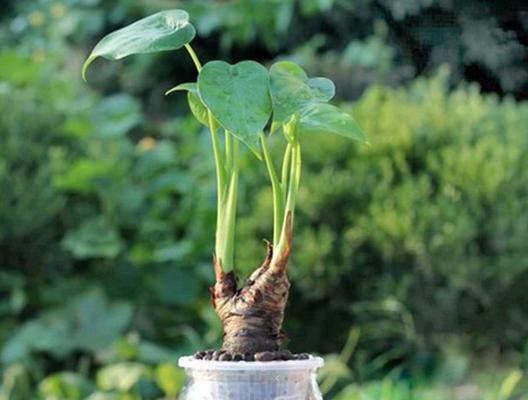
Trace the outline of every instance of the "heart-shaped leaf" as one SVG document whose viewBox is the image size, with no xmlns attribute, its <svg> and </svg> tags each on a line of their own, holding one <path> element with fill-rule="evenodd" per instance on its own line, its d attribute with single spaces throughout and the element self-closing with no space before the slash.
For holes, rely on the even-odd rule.
<svg viewBox="0 0 528 400">
<path fill-rule="evenodd" d="M 104 37 L 95 47 L 83 66 L 82 71 L 82 76 L 86 81 L 86 72 L 89 66 L 96 58 L 101 57 L 113 60 L 121 59 L 129 55 L 135 54 L 150 53 L 178 49 L 182 47 L 193 39 L 196 33 L 193 25 L 189 23 L 189 17 L 188 13 L 182 10 L 167 10 L 152 15 L 137 21 L 128 26 L 113 32 Z"/>
<path fill-rule="evenodd" d="M 257 154 L 260 154 L 259 147 L 259 136 L 270 118 L 272 108 L 269 92 L 269 75 L 267 69 L 259 63 L 252 61 L 243 61 L 233 65 L 220 61 L 211 61 L 204 66 L 198 77 L 198 88 L 201 99 L 224 128 L 231 132 Z"/>
<path fill-rule="evenodd" d="M 302 110 L 308 106 L 314 104 L 327 102 L 335 96 L 335 87 L 332 81 L 326 78 L 315 78 L 309 79 L 307 75 L 303 69 L 295 63 L 286 61 L 274 63 L 270 69 L 270 85 L 272 102 L 273 106 L 274 120 L 280 123 L 284 122 L 291 115 Z"/>
<path fill-rule="evenodd" d="M 187 91 L 187 99 L 192 113 L 197 120 L 204 125 L 207 126 L 209 125 L 208 116 L 208 111 L 206 107 L 203 103 L 198 94 L 197 84 L 193 82 L 189 83 L 183 83 L 176 86 L 172 88 L 165 93 L 167 95 L 177 91 Z"/>
<path fill-rule="evenodd" d="M 366 136 L 362 130 L 352 117 L 351 115 L 330 104 L 316 104 L 306 109 L 301 113 L 299 130 L 303 133 L 324 133 L 336 134 L 357 140 L 364 143 L 368 143 Z"/>
</svg>

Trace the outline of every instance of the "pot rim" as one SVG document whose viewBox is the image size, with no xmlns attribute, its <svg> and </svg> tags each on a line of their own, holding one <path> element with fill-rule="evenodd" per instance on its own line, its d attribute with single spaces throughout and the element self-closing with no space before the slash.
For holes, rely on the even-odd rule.
<svg viewBox="0 0 528 400">
<path fill-rule="evenodd" d="M 178 364 L 179 366 L 186 369 L 220 371 L 282 371 L 305 370 L 311 370 L 319 368 L 323 366 L 324 362 L 323 358 L 311 356 L 309 359 L 303 360 L 271 361 L 264 362 L 260 361 L 226 361 L 204 360 L 196 359 L 192 356 L 179 357 Z"/>
</svg>

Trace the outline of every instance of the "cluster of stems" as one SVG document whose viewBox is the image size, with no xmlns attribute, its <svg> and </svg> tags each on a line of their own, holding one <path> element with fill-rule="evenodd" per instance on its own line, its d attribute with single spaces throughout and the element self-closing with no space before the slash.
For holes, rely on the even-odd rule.
<svg viewBox="0 0 528 400">
<path fill-rule="evenodd" d="M 239 140 L 229 131 L 222 128 L 208 110 L 208 123 L 211 136 L 216 170 L 217 196 L 217 221 L 215 237 L 215 256 L 224 271 L 228 272 L 234 269 L 234 248 L 239 169 Z M 287 218 L 293 218 L 301 171 L 301 149 L 298 137 L 299 114 L 293 116 L 282 126 L 287 142 L 282 162 L 280 178 L 272 160 L 267 139 L 268 135 L 264 132 L 260 132 L 260 142 L 264 159 L 271 183 L 273 196 L 273 241 L 274 255 L 279 257 L 287 244 Z M 187 43 L 185 46 L 198 72 L 202 70 L 202 65 L 191 46 Z M 221 141 L 221 135 L 223 131 L 223 147 Z M 270 133 L 274 130 L 273 124 Z"/>
</svg>

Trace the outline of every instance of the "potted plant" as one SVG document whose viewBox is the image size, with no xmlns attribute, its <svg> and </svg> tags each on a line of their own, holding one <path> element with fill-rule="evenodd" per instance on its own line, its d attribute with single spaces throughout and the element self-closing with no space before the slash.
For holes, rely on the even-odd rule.
<svg viewBox="0 0 528 400">
<path fill-rule="evenodd" d="M 210 61 L 203 66 L 190 44 L 195 36 L 195 30 L 184 10 L 168 10 L 150 16 L 105 36 L 95 47 L 83 66 L 82 75 L 85 80 L 88 66 L 98 57 L 118 59 L 134 54 L 164 51 L 186 48 L 198 72 L 197 81 L 178 85 L 167 92 L 185 91 L 191 111 L 198 121 L 209 129 L 216 169 L 217 197 L 217 217 L 213 265 L 216 281 L 211 290 L 212 305 L 224 325 L 223 348 L 216 351 L 202 351 L 180 360 L 189 377 L 183 399 L 255 399 L 263 400 L 320 398 L 314 376 L 315 369 L 322 365 L 322 359 L 305 354 L 295 355 L 280 347 L 285 335 L 281 329 L 290 286 L 286 269 L 292 246 L 292 228 L 301 172 L 301 141 L 308 134 L 337 134 L 367 143 L 366 137 L 350 115 L 329 104 L 335 93 L 334 83 L 326 78 L 308 78 L 301 67 L 290 61 L 278 61 L 268 68 L 254 61 L 242 61 L 233 65 L 218 60 Z M 240 153 L 247 147 L 267 169 L 273 195 L 273 241 L 267 244 L 266 258 L 243 285 L 239 285 L 235 273 L 234 251 L 238 180 L 240 172 Z M 270 153 L 268 138 L 273 134 L 284 138 L 284 151 L 280 170 L 276 169 Z"/>
</svg>

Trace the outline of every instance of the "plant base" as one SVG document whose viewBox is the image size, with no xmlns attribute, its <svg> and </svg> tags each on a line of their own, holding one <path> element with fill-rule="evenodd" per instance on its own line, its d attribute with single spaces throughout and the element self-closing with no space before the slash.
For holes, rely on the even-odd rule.
<svg viewBox="0 0 528 400">
<path fill-rule="evenodd" d="M 306 360 L 272 361 L 266 362 L 229 362 L 202 360 L 198 360 L 192 356 L 180 358 L 179 365 L 185 369 L 187 376 L 187 382 L 179 400 L 322 400 L 322 396 L 319 390 L 316 380 L 316 370 L 324 364 L 323 358 L 311 357 Z"/>
</svg>

